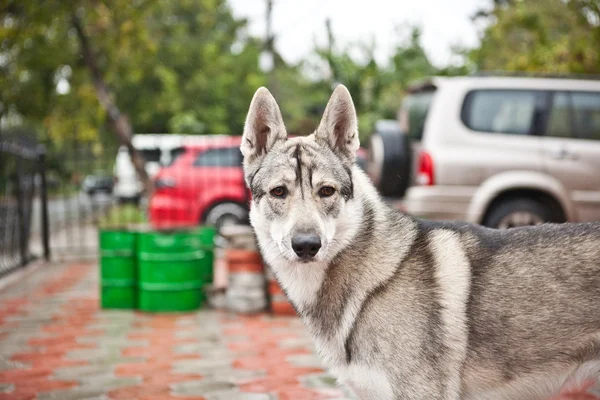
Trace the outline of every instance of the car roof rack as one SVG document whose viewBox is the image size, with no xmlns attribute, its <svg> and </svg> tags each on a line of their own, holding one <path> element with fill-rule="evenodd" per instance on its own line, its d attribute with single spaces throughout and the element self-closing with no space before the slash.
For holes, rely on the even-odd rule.
<svg viewBox="0 0 600 400">
<path fill-rule="evenodd" d="M 478 71 L 467 74 L 467 76 L 476 77 L 516 77 L 539 78 L 562 79 L 570 79 L 593 80 L 600 80 L 600 75 L 594 74 L 563 73 L 541 72 L 512 71 L 511 71 Z"/>
</svg>

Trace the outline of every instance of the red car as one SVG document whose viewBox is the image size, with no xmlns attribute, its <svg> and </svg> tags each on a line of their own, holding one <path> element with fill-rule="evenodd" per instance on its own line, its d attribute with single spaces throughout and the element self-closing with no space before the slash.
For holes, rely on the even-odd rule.
<svg viewBox="0 0 600 400">
<path fill-rule="evenodd" d="M 242 157 L 240 150 L 241 136 L 226 137 L 219 136 L 196 144 L 188 144 L 177 151 L 171 164 L 161 169 L 155 179 L 155 190 L 150 200 L 149 207 L 150 222 L 154 227 L 163 228 L 186 227 L 202 224 L 209 224 L 218 226 L 228 223 L 243 222 L 247 220 L 249 199 L 249 192 L 245 186 L 241 165 Z"/>
<path fill-rule="evenodd" d="M 149 207 L 150 223 L 157 228 L 167 228 L 188 227 L 204 224 L 214 225 L 219 227 L 225 224 L 247 223 L 250 195 L 244 181 L 242 167 L 242 156 L 239 148 L 241 141 L 241 136 L 218 136 L 192 144 L 188 144 L 176 151 L 170 165 L 163 167 L 155 177 L 155 190 L 150 200 Z M 364 168 L 367 153 L 361 148 L 358 155 L 358 162 Z"/>
</svg>

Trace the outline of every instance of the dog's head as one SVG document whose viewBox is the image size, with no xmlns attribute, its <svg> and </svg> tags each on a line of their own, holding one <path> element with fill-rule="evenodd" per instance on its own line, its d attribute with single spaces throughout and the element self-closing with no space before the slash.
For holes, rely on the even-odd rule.
<svg viewBox="0 0 600 400">
<path fill-rule="evenodd" d="M 309 136 L 288 139 L 287 134 L 278 105 L 269 91 L 264 88 L 259 88 L 252 99 L 244 130 L 241 148 L 244 158 L 244 170 L 246 182 L 252 192 L 253 200 L 250 216 L 251 223 L 255 229 L 263 254 L 270 263 L 278 261 L 294 264 L 316 263 L 327 264 L 346 246 L 358 228 L 360 215 L 360 202 L 356 201 L 353 174 L 357 173 L 354 163 L 359 144 L 356 112 L 349 91 L 340 84 L 331 96 L 317 130 Z"/>
</svg>

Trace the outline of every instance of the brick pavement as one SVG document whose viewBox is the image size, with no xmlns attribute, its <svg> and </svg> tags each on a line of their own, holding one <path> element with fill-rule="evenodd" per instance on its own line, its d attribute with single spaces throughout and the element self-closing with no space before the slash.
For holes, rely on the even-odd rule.
<svg viewBox="0 0 600 400">
<path fill-rule="evenodd" d="M 125 399 L 158 400 L 182 399 L 227 400 L 352 399 L 352 395 L 336 385 L 332 377 L 323 372 L 319 360 L 311 353 L 311 344 L 297 318 L 274 318 L 266 315 L 247 317 L 205 310 L 194 313 L 171 315 L 154 315 L 128 311 L 103 311 L 98 308 L 98 273 L 96 264 L 71 263 L 43 267 L 0 292 L 0 400 L 49 399 L 65 400 L 84 399 Z M 563 397 L 561 399 L 581 399 L 589 397 Z"/>
<path fill-rule="evenodd" d="M 187 399 L 226 400 L 351 399 L 350 395 L 336 386 L 333 379 L 322 370 L 300 323 L 296 318 L 276 318 L 265 316 L 244 317 L 211 311 L 172 315 L 155 315 L 126 311 L 103 311 L 98 308 L 98 289 L 97 268 L 95 264 L 72 263 L 45 267 L 0 292 L 0 399 L 131 399 L 152 400 Z"/>
</svg>

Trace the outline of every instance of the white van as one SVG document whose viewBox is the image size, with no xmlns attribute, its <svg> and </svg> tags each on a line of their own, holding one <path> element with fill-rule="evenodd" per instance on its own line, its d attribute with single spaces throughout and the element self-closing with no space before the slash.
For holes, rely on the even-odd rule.
<svg viewBox="0 0 600 400">
<path fill-rule="evenodd" d="M 152 178 L 157 174 L 161 166 L 170 163 L 172 158 L 176 157 L 177 149 L 182 147 L 184 139 L 184 135 L 169 134 L 135 134 L 132 139 L 132 144 L 138 150 L 145 161 L 145 168 L 148 174 Z M 141 194 L 143 190 L 143 186 L 137 175 L 136 171 L 128 152 L 126 146 L 121 146 L 117 154 L 114 169 L 114 175 L 116 180 L 113 192 L 116 199 L 121 202 L 138 202 Z"/>
</svg>

